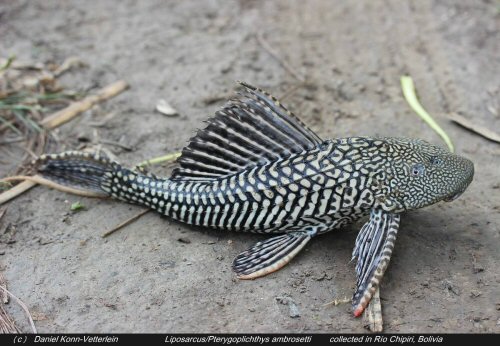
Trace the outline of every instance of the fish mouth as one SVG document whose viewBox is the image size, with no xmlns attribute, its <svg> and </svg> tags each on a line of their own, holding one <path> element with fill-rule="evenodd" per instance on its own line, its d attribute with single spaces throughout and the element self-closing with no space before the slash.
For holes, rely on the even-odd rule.
<svg viewBox="0 0 500 346">
<path fill-rule="evenodd" d="M 449 202 L 453 201 L 462 195 L 464 191 L 460 191 L 460 192 L 454 194 L 443 199 L 445 202 Z"/>
</svg>

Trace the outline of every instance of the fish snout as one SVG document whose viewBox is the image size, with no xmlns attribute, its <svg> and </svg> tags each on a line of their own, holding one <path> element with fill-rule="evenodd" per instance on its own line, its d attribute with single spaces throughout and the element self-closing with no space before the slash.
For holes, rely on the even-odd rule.
<svg viewBox="0 0 500 346">
<path fill-rule="evenodd" d="M 450 202 L 460 197 L 470 184 L 472 182 L 474 175 L 474 165 L 472 161 L 463 157 L 459 157 L 460 161 L 461 161 L 459 167 L 461 168 L 455 173 L 458 177 L 462 177 L 459 179 L 457 179 L 457 183 L 456 185 L 447 197 L 446 196 L 443 200 L 447 202 Z"/>
</svg>

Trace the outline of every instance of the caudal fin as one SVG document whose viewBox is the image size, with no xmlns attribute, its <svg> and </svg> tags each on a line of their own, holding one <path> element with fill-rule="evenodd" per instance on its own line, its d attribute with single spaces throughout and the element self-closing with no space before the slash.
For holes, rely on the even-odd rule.
<svg viewBox="0 0 500 346">
<path fill-rule="evenodd" d="M 73 187 L 82 190 L 92 191 L 100 193 L 104 196 L 108 196 L 112 180 L 114 175 L 121 170 L 121 166 L 117 163 L 111 160 L 106 156 L 91 153 L 75 151 L 69 151 L 58 154 L 53 154 L 43 155 L 34 162 L 35 167 L 40 174 L 46 178 L 63 185 Z"/>
</svg>

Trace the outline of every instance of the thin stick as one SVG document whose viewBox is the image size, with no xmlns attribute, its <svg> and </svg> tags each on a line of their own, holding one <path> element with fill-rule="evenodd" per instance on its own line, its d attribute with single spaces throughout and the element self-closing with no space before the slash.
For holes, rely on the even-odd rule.
<svg viewBox="0 0 500 346">
<path fill-rule="evenodd" d="M 1 141 L 0 140 L 0 145 L 15 143 L 20 142 L 25 140 L 25 138 L 12 138 L 14 139 L 9 139 Z"/>
<path fill-rule="evenodd" d="M 6 210 L 8 209 L 4 209 L 0 211 L 0 221 L 6 213 Z M 2 281 L 1 277 L 1 273 L 0 275 L 0 285 Z"/>
<path fill-rule="evenodd" d="M 0 334 L 4 334 L 21 333 L 21 331 L 16 325 L 5 309 L 4 304 L 9 304 L 9 295 L 3 291 L 0 291 Z M 0 272 L 0 286 L 6 289 L 7 287 L 7 281 L 4 276 Z M 5 208 L 4 211 L 5 213 Z"/>
<path fill-rule="evenodd" d="M 1 289 L 17 302 L 25 312 L 29 320 L 33 333 L 37 334 L 37 331 L 31 315 L 28 309 L 24 303 L 18 298 L 8 290 L 0 285 L 0 289 Z"/>
<path fill-rule="evenodd" d="M 101 235 L 102 238 L 105 238 L 122 228 L 127 225 L 133 222 L 142 216 L 151 211 L 151 209 L 146 209 L 141 211 L 135 215 L 115 226 L 113 228 L 106 232 Z"/>
<path fill-rule="evenodd" d="M 15 323 L 5 310 L 3 305 L 1 303 L 0 305 L 0 334 L 15 334 L 23 332 L 15 325 Z"/>
<path fill-rule="evenodd" d="M 37 185 L 35 182 L 29 181 L 26 180 L 19 184 L 0 194 L 0 205 L 4 204 L 5 203 L 23 193 L 28 190 Z"/>
<path fill-rule="evenodd" d="M 406 100 L 412 109 L 442 138 L 449 148 L 451 152 L 454 152 L 454 147 L 451 140 L 447 134 L 437 123 L 431 116 L 422 106 L 418 100 L 415 89 L 414 85 L 413 80 L 410 76 L 402 76 L 400 81 L 403 93 Z"/>
<path fill-rule="evenodd" d="M 475 133 L 487 139 L 495 142 L 500 143 L 500 134 L 496 133 L 492 131 L 488 128 L 475 124 L 468 119 L 459 115 L 455 113 L 452 113 L 447 115 L 452 121 L 456 123 L 462 127 Z"/>
<path fill-rule="evenodd" d="M 160 163 L 165 162 L 173 161 L 177 159 L 177 158 L 181 156 L 181 152 L 174 152 L 176 153 L 172 153 L 162 156 L 147 160 L 144 161 L 138 164 L 137 166 L 141 167 Z"/>
<path fill-rule="evenodd" d="M 124 144 L 122 144 L 118 142 L 107 140 L 101 140 L 103 139 L 99 140 L 99 143 L 104 144 L 105 144 L 118 147 L 123 149 L 127 151 L 132 151 L 133 149 L 133 148 Z"/>
<path fill-rule="evenodd" d="M 0 205 L 19 195 L 37 184 L 43 185 L 54 189 L 73 194 L 86 197 L 105 197 L 107 196 L 103 193 L 92 191 L 78 190 L 80 189 L 73 188 L 56 183 L 41 176 L 36 175 L 34 176 L 16 176 L 5 178 L 0 180 L 0 182 L 6 182 L 23 180 L 25 181 L 8 190 L 1 194 L 0 195 Z"/>
<path fill-rule="evenodd" d="M 75 66 L 84 65 L 80 58 L 76 57 L 69 57 L 53 72 L 54 76 L 58 77 Z"/>
<path fill-rule="evenodd" d="M 4 304 L 8 304 L 9 300 L 9 296 L 4 292 L 0 292 L 0 301 Z M 7 284 L 6 280 L 2 274 L 0 272 L 0 286 L 5 288 L 5 289 L 7 288 Z"/>
<path fill-rule="evenodd" d="M 97 103 L 113 97 L 119 94 L 128 88 L 128 84 L 124 81 L 120 80 L 109 85 L 98 91 L 96 95 L 88 96 L 81 100 L 72 103 L 67 107 L 47 117 L 40 122 L 40 124 L 49 129 L 55 128 L 69 121 L 79 114 L 89 109 Z"/>
<path fill-rule="evenodd" d="M 378 286 L 370 302 L 364 312 L 363 317 L 365 325 L 373 332 L 383 332 L 383 326 L 382 309 L 380 297 L 380 290 Z"/>
<path fill-rule="evenodd" d="M 38 156 L 28 147 L 26 147 L 20 144 L 17 144 L 18 147 L 24 151 L 30 156 L 33 158 L 31 159 L 36 159 Z M 34 141 L 30 143 L 31 144 L 33 144 Z"/>
<path fill-rule="evenodd" d="M 297 90 L 302 86 L 304 85 L 304 83 L 300 83 L 296 85 L 291 87 L 284 92 L 279 98 L 281 100 L 283 100 L 289 97 L 290 96 Z"/>
<path fill-rule="evenodd" d="M 262 33 L 258 33 L 256 37 L 259 44 L 274 58 L 279 62 L 282 67 L 290 73 L 293 77 L 302 82 L 305 82 L 305 78 L 300 75 L 299 73 L 294 70 L 292 66 L 287 63 L 287 62 L 280 58 L 279 54 L 276 53 L 265 39 Z"/>
<path fill-rule="evenodd" d="M 9 300 L 9 296 L 4 291 L 0 291 L 0 333 L 19 333 L 22 331 L 18 329 L 13 320 L 4 309 L 4 304 L 8 304 Z M 7 289 L 7 283 L 5 277 L 0 272 L 0 286 Z M 4 208 L 2 216 L 5 212 Z M 1 215 L 0 218 L 1 220 Z"/>
</svg>

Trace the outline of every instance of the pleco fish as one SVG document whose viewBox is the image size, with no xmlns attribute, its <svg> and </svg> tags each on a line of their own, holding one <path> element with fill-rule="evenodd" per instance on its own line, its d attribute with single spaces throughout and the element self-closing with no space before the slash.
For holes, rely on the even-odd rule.
<svg viewBox="0 0 500 346">
<path fill-rule="evenodd" d="M 472 181 L 474 172 L 473 162 L 420 139 L 355 137 L 324 140 L 308 128 L 276 99 L 264 91 L 240 82 L 244 89 L 235 99 L 231 100 L 208 121 L 208 126 L 196 134 L 185 148 L 171 177 L 166 179 L 128 169 L 103 156 L 75 151 L 42 156 L 35 163 L 41 174 L 60 183 L 98 192 L 123 201 L 147 206 L 171 218 L 188 224 L 221 230 L 266 233 L 272 237 L 255 245 L 235 258 L 232 268 L 240 279 L 254 279 L 276 271 L 291 261 L 313 237 L 337 229 L 369 215 L 356 240 L 353 256 L 356 260 L 357 285 L 353 298 L 353 314 L 358 317 L 367 306 L 378 287 L 390 260 L 399 226 L 401 213 L 458 197 Z"/>
</svg>

